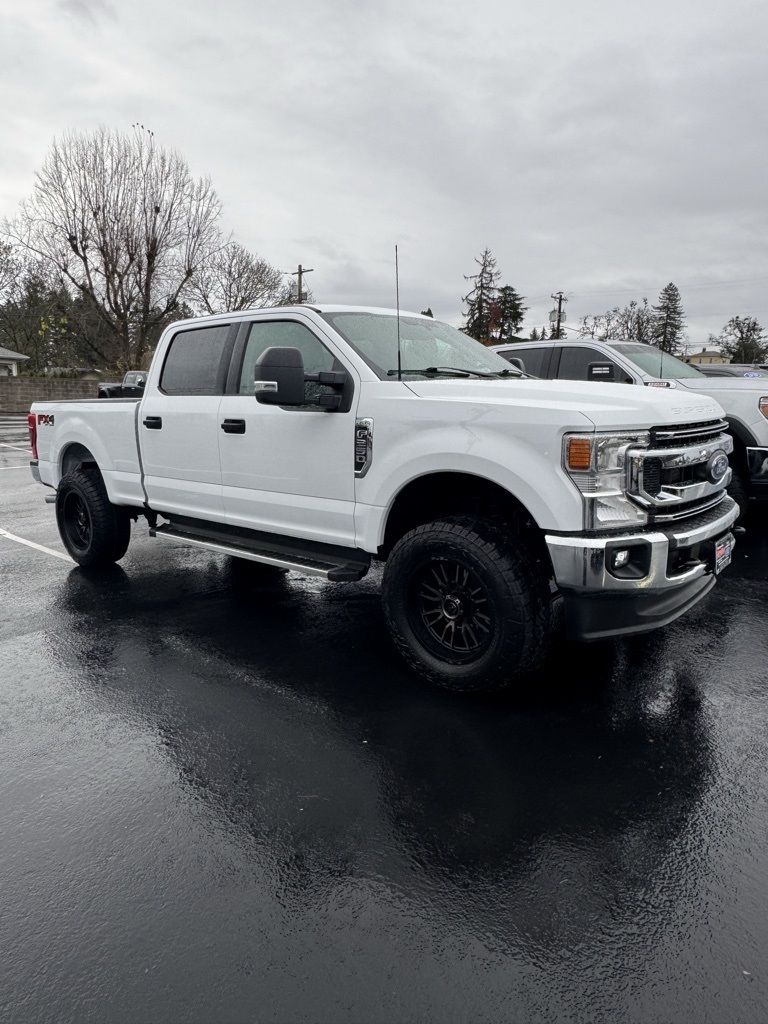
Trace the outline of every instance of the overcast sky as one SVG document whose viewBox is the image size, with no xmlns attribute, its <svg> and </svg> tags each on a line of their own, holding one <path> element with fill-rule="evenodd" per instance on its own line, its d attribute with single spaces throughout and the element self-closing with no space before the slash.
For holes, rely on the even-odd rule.
<svg viewBox="0 0 768 1024">
<path fill-rule="evenodd" d="M 692 345 L 700 346 L 734 314 L 755 315 L 768 328 L 766 179 L 768 136 L 766 129 L 768 6 L 763 0 L 533 0 L 528 4 L 496 0 L 378 0 L 218 0 L 130 0 L 0 0 L 0 217 L 16 213 L 55 135 L 102 126 L 127 130 L 137 120 L 152 129 L 158 142 L 182 152 L 196 175 L 209 175 L 224 203 L 224 225 L 244 245 L 284 270 L 313 267 L 308 283 L 318 301 L 394 306 L 394 244 L 399 245 L 401 305 L 459 323 L 474 259 L 489 246 L 506 282 L 527 297 L 526 331 L 543 326 L 558 289 L 569 295 L 568 322 L 647 295 L 653 303 L 670 280 L 680 288 Z"/>
</svg>

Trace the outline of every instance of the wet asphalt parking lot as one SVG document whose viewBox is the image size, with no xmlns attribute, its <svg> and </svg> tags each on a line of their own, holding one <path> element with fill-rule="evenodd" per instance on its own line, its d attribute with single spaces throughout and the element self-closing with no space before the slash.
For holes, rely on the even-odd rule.
<svg viewBox="0 0 768 1024">
<path fill-rule="evenodd" d="M 85 573 L 65 557 L 45 490 L 31 480 L 25 418 L 0 418 L 0 936 L 0 1019 L 4 1022 L 467 1022 L 471 1021 L 764 1022 L 768 1019 L 768 827 L 767 800 L 768 515 L 755 515 L 715 591 L 689 617 L 648 637 L 562 649 L 528 693 L 470 700 L 429 689 L 402 667 L 385 634 L 375 573 L 358 584 L 334 585 L 293 573 L 263 587 L 229 559 L 153 541 L 140 523 L 121 566 L 102 574 Z"/>
</svg>

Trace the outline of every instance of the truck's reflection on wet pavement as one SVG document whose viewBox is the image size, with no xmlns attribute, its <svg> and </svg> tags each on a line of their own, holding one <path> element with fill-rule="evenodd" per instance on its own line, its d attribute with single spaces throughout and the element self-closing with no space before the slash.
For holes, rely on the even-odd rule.
<svg viewBox="0 0 768 1024">
<path fill-rule="evenodd" d="M 21 631 L 4 630 L 3 868 L 5 954 L 2 969 L 3 1019 L 365 1021 L 426 1020 L 760 1020 L 765 997 L 766 914 L 766 721 L 764 616 L 768 559 L 763 533 L 753 532 L 739 544 L 734 564 L 708 600 L 687 618 L 654 635 L 588 647 L 564 646 L 526 693 L 469 700 L 429 689 L 405 671 L 384 633 L 375 573 L 358 585 L 336 586 L 292 575 L 258 586 L 245 565 L 185 549 L 161 550 L 139 538 L 122 567 L 98 575 L 60 565 L 45 587 L 24 588 L 24 567 L 13 564 L 8 578 Z"/>
</svg>

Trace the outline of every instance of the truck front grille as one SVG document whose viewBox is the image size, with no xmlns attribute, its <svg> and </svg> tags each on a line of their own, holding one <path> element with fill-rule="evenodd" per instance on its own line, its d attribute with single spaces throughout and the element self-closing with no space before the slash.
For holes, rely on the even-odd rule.
<svg viewBox="0 0 768 1024">
<path fill-rule="evenodd" d="M 649 523 L 661 524 L 701 513 L 719 503 L 724 494 L 729 475 L 715 481 L 711 479 L 708 467 L 713 455 L 720 452 L 730 453 L 733 448 L 732 438 L 727 434 L 727 422 L 719 420 L 691 424 L 652 428 L 649 448 L 631 450 L 628 454 L 628 495 L 647 512 Z"/>
<path fill-rule="evenodd" d="M 654 427 L 650 433 L 650 449 L 706 444 L 728 430 L 728 422 L 721 420 L 713 420 L 683 426 L 677 425 Z"/>
</svg>

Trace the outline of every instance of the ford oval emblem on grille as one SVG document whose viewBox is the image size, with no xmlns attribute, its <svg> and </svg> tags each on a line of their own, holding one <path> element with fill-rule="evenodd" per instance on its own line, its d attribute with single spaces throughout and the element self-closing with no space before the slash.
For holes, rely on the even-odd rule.
<svg viewBox="0 0 768 1024">
<path fill-rule="evenodd" d="M 706 469 L 707 478 L 713 483 L 717 483 L 721 481 L 727 472 L 729 467 L 728 455 L 721 451 L 717 451 L 712 455 L 707 464 Z"/>
</svg>

